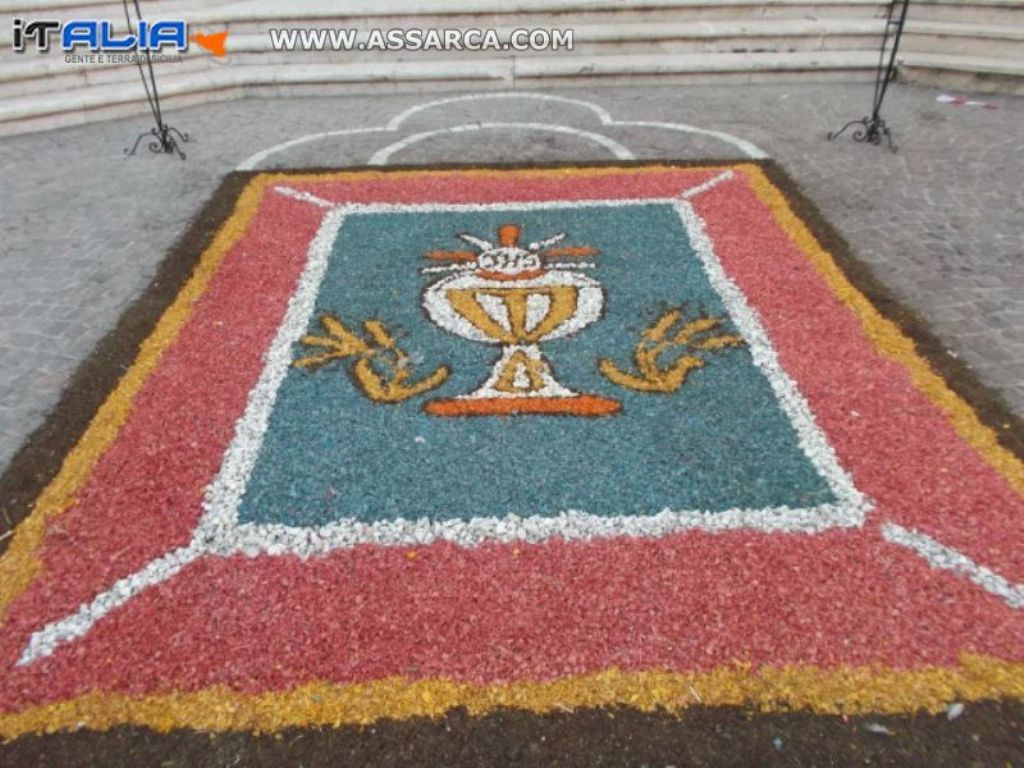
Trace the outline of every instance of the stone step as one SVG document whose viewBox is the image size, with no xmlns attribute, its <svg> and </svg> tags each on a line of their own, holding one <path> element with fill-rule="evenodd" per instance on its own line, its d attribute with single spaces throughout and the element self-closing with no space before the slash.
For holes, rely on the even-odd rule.
<svg viewBox="0 0 1024 768">
<path fill-rule="evenodd" d="M 29 65 L 23 62 L 0 65 L 0 104 L 6 99 L 24 96 L 50 94 L 71 94 L 83 87 L 121 83 L 140 84 L 140 74 L 136 64 L 66 64 L 63 59 L 47 57 Z M 160 82 L 166 76 L 205 71 L 211 67 L 210 61 L 204 56 L 195 55 L 186 57 L 183 61 L 171 63 L 154 63 L 154 69 Z"/>
<path fill-rule="evenodd" d="M 282 66 L 267 65 L 227 66 L 163 77 L 160 82 L 161 97 L 167 106 L 247 93 L 281 95 L 323 92 L 333 86 L 335 91 L 378 90 L 383 87 L 402 88 L 508 87 L 565 83 L 608 82 L 666 82 L 751 81 L 761 79 L 797 80 L 844 77 L 865 79 L 871 76 L 878 56 L 873 51 L 823 52 L 660 55 L 509 59 L 475 59 L 471 61 L 395 62 L 348 63 Z M 43 129 L 147 110 L 140 83 L 126 82 L 81 87 L 72 92 L 43 93 L 0 100 L 0 134 Z"/>
<path fill-rule="evenodd" d="M 144 14 L 156 18 L 184 18 L 193 29 L 228 29 L 239 34 L 264 31 L 270 27 L 288 25 L 323 26 L 435 28 L 469 26 L 573 26 L 592 23 L 666 22 L 729 19 L 784 18 L 863 18 L 878 14 L 887 4 L 882 0 L 776 0 L 766 3 L 749 0 L 630 0 L 627 4 L 616 0 L 472 0 L 436 0 L 413 2 L 406 0 L 347 0 L 343 3 L 326 0 L 294 0 L 285 3 L 274 0 L 213 1 L 193 0 L 164 0 L 143 6 Z M 24 9 L 25 1 L 0 2 L 0 44 L 11 43 L 11 19 L 16 16 L 43 18 L 101 18 L 120 25 L 125 15 L 119 3 L 94 3 L 70 7 L 62 3 L 40 3 L 40 9 Z"/>
<path fill-rule="evenodd" d="M 143 8 L 151 18 L 186 18 L 194 31 L 228 29 L 229 61 L 210 58 L 195 47 L 179 62 L 155 65 L 167 104 L 176 105 L 257 93 L 264 95 L 362 90 L 567 85 L 610 83 L 754 81 L 765 79 L 866 79 L 876 64 L 885 4 L 874 0 L 630 0 L 452 0 L 349 0 L 344 4 L 322 0 L 212 0 L 163 0 Z M 1013 92 L 1024 55 L 1024 0 L 914 0 L 900 57 L 914 82 L 958 83 Z M 0 60 L 0 134 L 39 129 L 144 111 L 146 106 L 136 66 L 67 63 L 59 50 L 40 55 L 33 51 Z M 283 27 L 416 28 L 573 28 L 575 50 L 555 53 L 272 51 L 267 29 Z M 0 0 L 0 15 L 42 18 L 124 18 L 121 5 L 82 0 Z M 0 41 L 11 26 L 0 21 Z"/>
<path fill-rule="evenodd" d="M 992 58 L 950 56 L 946 54 L 916 53 L 906 53 L 901 71 L 902 78 L 907 82 L 924 85 L 929 85 L 958 90 L 1024 95 L 1024 60 L 1016 60 Z"/>
<path fill-rule="evenodd" d="M 499 24 L 512 25 L 519 18 L 535 23 L 541 19 L 549 19 L 568 26 L 591 23 L 603 16 L 606 21 L 624 21 L 631 15 L 634 21 L 653 20 L 668 22 L 687 16 L 692 20 L 728 18 L 820 17 L 833 12 L 846 17 L 861 15 L 857 9 L 873 10 L 886 4 L 877 0 L 771 0 L 765 3 L 754 0 L 631 0 L 627 3 L 617 0 L 451 0 L 436 0 L 413 2 L 409 0 L 348 0 L 343 4 L 326 0 L 295 0 L 285 3 L 274 0 L 247 0 L 241 2 L 205 8 L 189 18 L 193 23 L 210 25 L 239 22 L 276 25 L 285 20 L 311 24 L 319 20 L 355 22 L 372 26 L 382 21 L 397 21 L 420 27 L 435 26 L 434 21 L 442 19 L 458 26 L 460 17 L 475 23 L 493 19 Z"/>
<path fill-rule="evenodd" d="M 0 13 L 4 16 L 19 16 L 41 18 L 123 18 L 123 3 L 99 0 L 0 0 Z M 142 5 L 143 11 L 148 12 L 157 8 L 161 17 L 168 18 L 172 15 L 184 10 L 192 10 L 219 5 L 238 4 L 238 0 L 152 0 Z M 153 13 L 154 18 L 159 14 Z"/>
<path fill-rule="evenodd" d="M 575 27 L 573 55 L 607 55 L 637 53 L 723 53 L 877 49 L 884 29 L 884 19 L 763 19 L 748 21 L 717 21 L 607 25 L 583 25 Z M 1001 26 L 966 24 L 951 22 L 908 22 L 904 41 L 913 39 L 914 49 L 923 52 L 948 52 L 956 55 L 1017 58 L 1024 58 L 1024 26 Z M 388 53 L 332 51 L 273 51 L 267 34 L 248 34 L 229 38 L 229 51 L 238 63 L 263 63 L 247 56 L 262 55 L 265 61 L 285 63 L 305 56 L 307 62 L 328 56 L 333 60 L 367 60 L 382 56 L 404 60 L 458 57 L 458 52 L 398 52 Z M 520 52 L 515 56 L 550 55 L 538 52 Z M 466 57 L 480 56 L 477 52 L 466 52 Z"/>
<path fill-rule="evenodd" d="M 590 25 L 575 27 L 573 51 L 464 52 L 424 51 L 420 52 L 272 51 L 267 35 L 253 34 L 241 36 L 229 46 L 233 61 L 241 64 L 271 62 L 284 65 L 296 61 L 338 61 L 472 59 L 485 55 L 497 58 L 574 57 L 585 56 L 709 53 L 774 52 L 865 50 L 877 47 L 885 24 L 882 20 L 762 20 L 739 22 L 727 21 L 668 24 Z"/>
<path fill-rule="evenodd" d="M 84 10 L 112 7 L 110 3 L 101 3 L 94 0 L 0 0 L 0 13 L 7 14 L 19 14 L 39 16 L 45 15 L 50 16 L 59 11 L 66 10 L 80 13 Z"/>
<path fill-rule="evenodd" d="M 333 23 L 361 27 L 389 24 L 417 26 L 459 26 L 491 21 L 493 26 L 553 21 L 570 26 L 589 23 L 666 22 L 674 21 L 755 18 L 856 18 L 874 15 L 886 7 L 884 0 L 774 0 L 765 3 L 754 0 L 630 0 L 629 4 L 614 0 L 473 0 L 472 4 L 464 0 L 349 0 L 342 4 L 328 0 L 241 0 L 162 0 L 144 5 L 145 14 L 163 18 L 184 17 L 192 26 L 229 27 L 243 34 L 246 25 L 258 25 L 258 31 L 289 21 L 304 24 Z M 923 21 L 954 21 L 978 24 L 1024 24 L 1024 4 L 1018 0 L 914 0 L 908 18 Z M 89 0 L 0 0 L 0 43 L 10 43 L 10 19 L 15 16 L 65 19 L 73 17 L 104 18 L 117 22 L 124 18 L 122 4 Z"/>
<path fill-rule="evenodd" d="M 870 50 L 877 46 L 884 22 L 874 19 L 764 20 L 720 21 L 669 24 L 583 25 L 575 28 L 576 45 L 572 56 L 659 54 Z M 43 56 L 32 53 L 0 66 L 0 98 L 73 90 L 86 86 L 138 81 L 138 71 L 134 64 L 70 64 L 55 53 Z M 1024 59 L 1024 27 L 961 24 L 957 23 L 908 21 L 903 44 L 904 52 L 941 53 L 972 57 Z M 251 34 L 229 37 L 230 66 L 272 65 L 289 66 L 321 63 L 367 63 L 384 59 L 392 61 L 480 59 L 480 53 L 421 52 L 391 53 L 332 51 L 273 51 L 267 34 Z M 206 70 L 225 65 L 193 49 L 181 63 L 156 64 L 158 77 Z M 546 56 L 542 52 L 517 56 Z M 492 58 L 511 58 L 503 54 Z"/>
<path fill-rule="evenodd" d="M 959 23 L 1000 26 L 1005 25 L 1024 25 L 1024 3 L 1019 0 L 967 0 L 959 2 L 950 2 L 942 0 L 913 0 L 908 12 L 908 21 L 923 22 L 955 22 Z"/>
<path fill-rule="evenodd" d="M 514 77 L 517 85 L 533 80 L 586 80 L 592 78 L 624 77 L 632 80 L 653 76 L 690 75 L 711 80 L 722 74 L 734 81 L 753 82 L 762 74 L 802 77 L 817 74 L 862 76 L 873 70 L 877 62 L 877 52 L 869 50 L 859 51 L 806 51 L 775 53 L 746 52 L 736 53 L 633 56 L 635 55 L 552 58 L 524 58 L 515 63 Z"/>
<path fill-rule="evenodd" d="M 1011 59 L 1024 62 L 1024 25 L 990 25 L 942 22 L 915 21 L 908 19 L 901 47 L 905 51 L 942 54 L 967 57 Z"/>
<path fill-rule="evenodd" d="M 885 22 L 874 19 L 784 19 L 766 20 L 717 21 L 668 24 L 584 25 L 575 27 L 575 50 L 560 55 L 585 56 L 639 54 L 660 54 L 868 50 L 877 46 Z M 72 90 L 83 86 L 138 80 L 137 67 L 132 64 L 108 64 L 68 63 L 57 51 L 43 56 L 32 52 L 0 66 L 0 98 L 35 93 Z M 482 57 L 511 58 L 512 54 L 431 51 L 390 53 L 347 51 L 273 51 L 268 33 L 228 36 L 229 66 L 273 64 L 283 66 L 314 63 L 433 60 L 474 60 Z M 180 63 L 156 63 L 158 76 L 212 68 L 223 64 L 211 59 L 196 48 Z M 515 56 L 551 56 L 550 52 L 516 53 Z"/>
</svg>

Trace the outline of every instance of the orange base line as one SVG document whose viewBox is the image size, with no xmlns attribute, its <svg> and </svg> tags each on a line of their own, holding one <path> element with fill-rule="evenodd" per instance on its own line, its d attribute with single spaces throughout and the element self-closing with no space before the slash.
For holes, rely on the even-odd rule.
<svg viewBox="0 0 1024 768">
<path fill-rule="evenodd" d="M 573 397 L 523 397 L 442 399 L 429 401 L 424 406 L 424 411 L 431 415 L 446 417 L 477 416 L 534 415 L 565 415 L 590 417 L 612 415 L 621 411 L 621 402 L 596 395 L 580 395 Z"/>
</svg>

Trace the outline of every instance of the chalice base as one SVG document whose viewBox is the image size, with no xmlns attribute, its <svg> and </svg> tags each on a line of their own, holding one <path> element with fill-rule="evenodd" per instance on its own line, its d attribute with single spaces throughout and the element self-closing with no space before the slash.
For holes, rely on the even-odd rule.
<svg viewBox="0 0 1024 768">
<path fill-rule="evenodd" d="M 431 400 L 424 405 L 425 413 L 438 416 L 491 416 L 541 414 L 583 416 L 601 416 L 614 414 L 622 410 L 619 401 L 598 395 L 578 393 L 562 385 L 554 379 L 550 366 L 542 355 L 538 346 L 531 344 L 521 345 L 513 344 L 505 346 L 488 379 L 473 393 L 453 398 Z"/>
</svg>

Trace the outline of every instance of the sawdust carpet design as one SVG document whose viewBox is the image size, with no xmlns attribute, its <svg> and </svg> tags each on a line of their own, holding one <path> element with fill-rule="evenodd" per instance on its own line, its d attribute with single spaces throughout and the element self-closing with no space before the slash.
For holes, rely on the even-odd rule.
<svg viewBox="0 0 1024 768">
<path fill-rule="evenodd" d="M 679 712 L 696 705 L 838 713 L 938 711 L 949 701 L 1024 697 L 1023 477 L 1013 420 L 988 403 L 969 404 L 902 327 L 866 298 L 842 252 L 811 232 L 785 177 L 769 162 L 235 173 L 151 292 L 108 343 L 130 364 L 123 376 L 103 353 L 92 362 L 95 414 L 54 416 L 75 441 L 44 473 L 12 464 L 3 492 L 34 501 L 0 562 L 0 732 L 6 736 L 121 725 L 260 730 L 441 715 L 457 706 L 477 716 L 505 707 L 537 713 L 612 705 Z"/>
</svg>

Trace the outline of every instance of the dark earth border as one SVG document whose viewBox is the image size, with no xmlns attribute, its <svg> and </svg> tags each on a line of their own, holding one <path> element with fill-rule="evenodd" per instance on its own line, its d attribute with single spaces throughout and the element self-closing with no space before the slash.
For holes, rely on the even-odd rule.
<svg viewBox="0 0 1024 768">
<path fill-rule="evenodd" d="M 969 704 L 964 715 L 951 721 L 943 714 L 836 717 L 803 712 L 764 713 L 736 708 L 688 708 L 682 715 L 611 708 L 539 715 L 519 710 L 500 710 L 475 718 L 458 709 L 440 719 L 383 720 L 371 727 L 305 728 L 260 735 L 246 732 L 204 733 L 182 728 L 165 734 L 141 727 L 22 736 L 0 746 L 1 762 L 15 766 L 140 766 L 419 765 L 630 765 L 661 764 L 703 766 L 901 765 L 906 766 L 1024 765 L 1024 701 L 987 701 Z M 962 362 L 952 356 L 917 313 L 903 305 L 866 266 L 854 258 L 847 244 L 775 161 L 769 160 L 645 161 L 609 162 L 314 168 L 229 173 L 161 264 L 152 282 L 72 375 L 55 408 L 19 449 L 0 479 L 0 535 L 9 532 L 23 519 L 86 429 L 94 414 L 133 362 L 140 347 L 179 292 L 251 178 L 263 174 L 309 174 L 354 171 L 390 172 L 436 170 L 667 166 L 671 167 L 759 165 L 852 283 L 914 342 L 918 352 L 996 434 L 1001 445 L 1024 459 L 1024 422 Z M 11 537 L 0 540 L 1 554 Z"/>
<path fill-rule="evenodd" d="M 210 734 L 185 729 L 164 733 L 133 727 L 119 727 L 106 732 L 91 731 L 25 736 L 0 749 L 0 756 L 19 768 L 98 768 L 104 766 L 179 768 L 242 768 L 398 766 L 432 768 L 443 766 L 555 766 L 591 768 L 602 766 L 673 766 L 677 768 L 805 768 L 831 766 L 899 766 L 903 768 L 1001 768 L 1024 765 L 1024 702 L 986 702 L 968 705 L 962 715 L 950 721 L 944 713 L 932 715 L 838 717 L 799 712 L 764 714 L 733 708 L 690 708 L 681 716 L 622 708 L 592 709 L 538 715 L 521 710 L 500 710 L 475 718 L 458 708 L 439 720 L 420 717 L 359 727 L 286 729 L 277 733 L 230 732 Z"/>
</svg>

